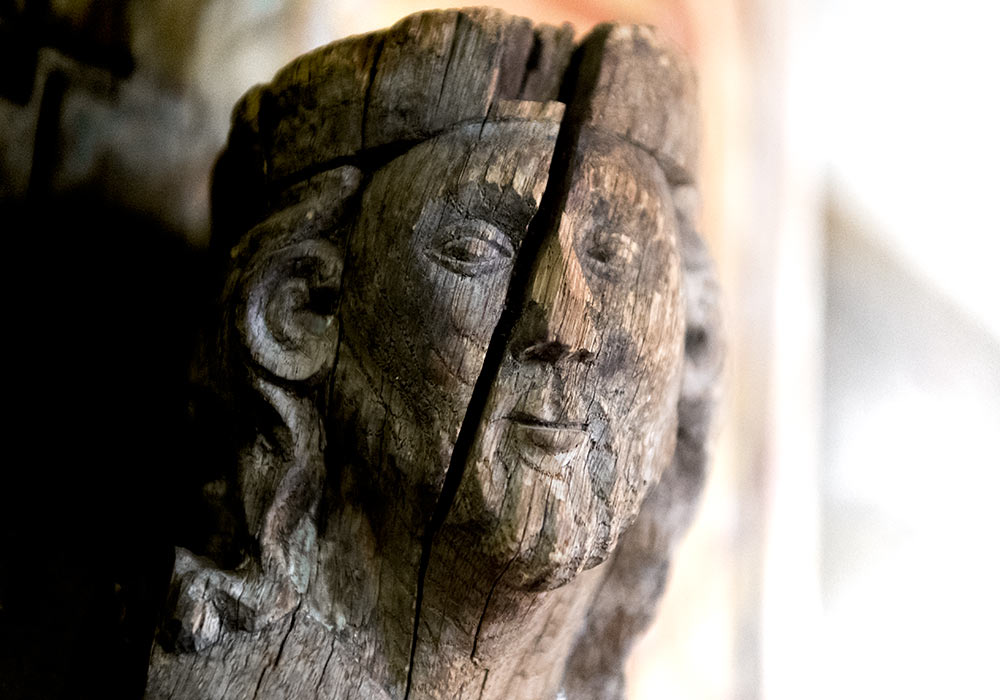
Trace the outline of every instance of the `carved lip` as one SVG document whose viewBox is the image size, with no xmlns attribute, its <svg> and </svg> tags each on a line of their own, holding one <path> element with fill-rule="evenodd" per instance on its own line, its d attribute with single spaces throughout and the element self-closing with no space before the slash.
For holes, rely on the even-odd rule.
<svg viewBox="0 0 1000 700">
<path fill-rule="evenodd" d="M 587 436 L 588 423 L 576 421 L 549 421 L 528 414 L 516 412 L 509 415 L 508 420 L 514 425 L 519 437 L 533 445 L 552 455 L 559 455 L 570 451 L 580 445 Z"/>
</svg>

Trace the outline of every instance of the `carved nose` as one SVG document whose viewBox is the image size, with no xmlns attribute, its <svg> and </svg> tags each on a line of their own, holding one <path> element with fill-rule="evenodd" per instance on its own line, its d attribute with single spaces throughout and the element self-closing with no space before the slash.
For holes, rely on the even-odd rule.
<svg viewBox="0 0 1000 700">
<path fill-rule="evenodd" d="M 588 363 L 594 360 L 598 338 L 591 317 L 592 297 L 587 283 L 571 245 L 564 245 L 554 236 L 542 246 L 529 285 L 525 308 L 516 328 L 511 349 L 516 358 L 525 362 L 553 363 L 571 361 Z"/>
</svg>

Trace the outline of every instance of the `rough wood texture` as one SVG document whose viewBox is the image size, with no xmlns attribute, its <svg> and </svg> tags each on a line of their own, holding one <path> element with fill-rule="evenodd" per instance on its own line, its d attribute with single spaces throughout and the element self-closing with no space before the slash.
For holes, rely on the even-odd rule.
<svg viewBox="0 0 1000 700">
<path fill-rule="evenodd" d="M 384 32 L 343 40 L 303 57 L 246 96 L 235 112 L 230 144 L 215 170 L 214 237 L 228 270 L 207 382 L 230 407 L 239 453 L 203 490 L 217 523 L 192 550 L 178 547 L 168 611 L 151 654 L 147 698 L 556 698 L 621 698 L 624 657 L 647 623 L 662 589 L 672 545 L 687 522 L 704 474 L 706 440 L 721 357 L 714 276 L 693 222 L 694 111 L 691 74 L 649 29 L 602 25 L 574 47 L 571 29 L 537 26 L 493 9 L 417 13 Z"/>
</svg>

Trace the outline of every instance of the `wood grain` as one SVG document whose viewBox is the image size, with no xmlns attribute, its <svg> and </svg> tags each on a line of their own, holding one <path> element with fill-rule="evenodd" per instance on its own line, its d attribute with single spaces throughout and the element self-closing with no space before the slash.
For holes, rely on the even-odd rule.
<svg viewBox="0 0 1000 700">
<path fill-rule="evenodd" d="M 224 546 L 241 564 L 227 570 L 205 553 L 178 549 L 170 602 L 151 655 L 147 698 L 486 698 L 623 697 L 622 664 L 661 592 L 672 545 L 690 516 L 707 465 L 706 446 L 721 355 L 713 272 L 694 226 L 692 79 L 679 58 L 648 29 L 603 25 L 574 45 L 571 27 L 539 26 L 492 9 L 420 12 L 382 32 L 346 39 L 301 57 L 238 104 L 229 145 L 216 170 L 214 239 L 228 270 L 213 361 L 216 391 L 226 399 L 244 436 L 233 476 L 205 491 L 234 495 L 217 501 L 221 521 L 240 524 Z"/>
</svg>

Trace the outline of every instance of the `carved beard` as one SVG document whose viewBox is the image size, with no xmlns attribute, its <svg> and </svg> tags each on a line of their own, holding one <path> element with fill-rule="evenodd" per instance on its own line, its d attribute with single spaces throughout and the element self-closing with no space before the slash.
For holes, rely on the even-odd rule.
<svg viewBox="0 0 1000 700">
<path fill-rule="evenodd" d="M 447 527 L 464 530 L 463 542 L 478 541 L 477 550 L 509 571 L 505 579 L 517 588 L 546 591 L 566 584 L 582 571 L 604 562 L 614 550 L 621 534 L 632 524 L 647 491 L 656 482 L 673 451 L 676 428 L 676 381 L 662 392 L 661 399 L 617 418 L 605 398 L 595 394 L 567 402 L 556 387 L 566 380 L 561 369 L 540 368 L 537 372 L 512 372 L 512 367 L 503 367 L 489 398 L 486 415 L 473 446 L 468 467 Z"/>
</svg>

